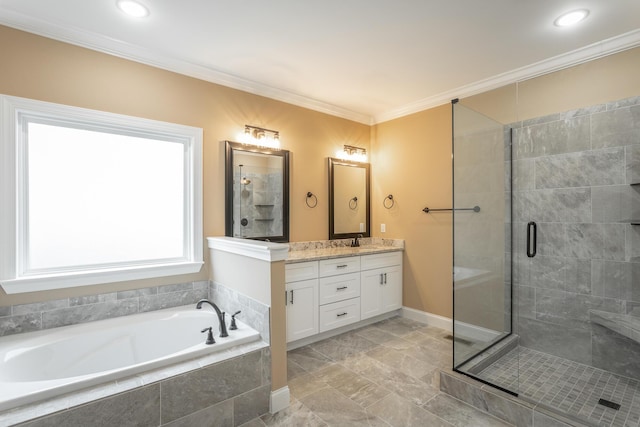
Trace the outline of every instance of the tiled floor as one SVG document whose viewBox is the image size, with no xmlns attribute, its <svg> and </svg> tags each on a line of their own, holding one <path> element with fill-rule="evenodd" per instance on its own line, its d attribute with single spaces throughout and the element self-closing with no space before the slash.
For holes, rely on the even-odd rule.
<svg viewBox="0 0 640 427">
<path fill-rule="evenodd" d="M 291 404 L 289 408 L 274 415 L 266 415 L 249 423 L 244 427 L 284 426 L 296 427 L 301 426 L 381 426 L 424 427 L 455 426 L 460 427 L 505 426 L 509 425 L 439 391 L 438 384 L 439 368 L 450 368 L 452 343 L 446 338 L 447 332 L 402 318 L 396 317 L 288 352 L 288 363 Z"/>
<path fill-rule="evenodd" d="M 518 347 L 507 354 L 479 373 L 479 377 L 519 392 L 521 396 L 557 409 L 581 419 L 585 419 L 602 426 L 640 427 L 640 382 L 585 365 L 523 347 Z M 598 404 L 600 397 L 622 405 L 617 411 Z"/>
</svg>

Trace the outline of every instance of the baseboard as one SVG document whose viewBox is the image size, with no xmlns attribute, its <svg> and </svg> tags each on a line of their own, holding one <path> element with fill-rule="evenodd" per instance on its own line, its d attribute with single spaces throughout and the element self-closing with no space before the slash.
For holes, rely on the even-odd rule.
<svg viewBox="0 0 640 427">
<path fill-rule="evenodd" d="M 465 337 L 470 338 L 476 341 L 485 342 L 490 342 L 497 338 L 501 335 L 501 332 L 475 325 L 463 322 L 455 322 L 456 336 Z"/>
<path fill-rule="evenodd" d="M 273 414 L 285 409 L 289 406 L 290 398 L 290 393 L 289 388 L 290 387 L 286 386 L 271 392 L 270 399 L 270 413 Z"/>
<path fill-rule="evenodd" d="M 427 325 L 437 327 L 445 330 L 451 332 L 453 331 L 452 323 L 452 319 L 442 316 L 411 308 L 402 306 L 400 316 L 416 321 L 427 324 Z"/>
<path fill-rule="evenodd" d="M 452 319 L 442 316 L 406 307 L 402 307 L 400 316 L 413 320 L 443 329 L 449 332 L 453 332 L 453 324 Z M 456 329 L 456 336 L 470 338 L 476 341 L 489 342 L 500 336 L 501 332 L 468 323 L 456 321 L 455 325 Z"/>
</svg>

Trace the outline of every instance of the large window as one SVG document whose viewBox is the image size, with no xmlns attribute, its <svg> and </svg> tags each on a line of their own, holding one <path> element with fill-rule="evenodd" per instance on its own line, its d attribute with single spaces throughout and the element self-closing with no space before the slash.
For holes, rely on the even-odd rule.
<svg viewBox="0 0 640 427">
<path fill-rule="evenodd" d="M 7 294 L 198 272 L 202 263 L 201 170 L 202 129 L 11 97 L 1 96 L 2 120 L 1 142 L 3 163 L 0 220 L 0 281 Z"/>
</svg>

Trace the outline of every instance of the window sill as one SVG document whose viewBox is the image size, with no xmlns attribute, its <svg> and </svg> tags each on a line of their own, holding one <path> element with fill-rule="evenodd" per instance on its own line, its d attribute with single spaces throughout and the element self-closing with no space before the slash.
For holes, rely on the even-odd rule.
<svg viewBox="0 0 640 427">
<path fill-rule="evenodd" d="M 204 262 L 182 262 L 184 263 L 160 264 L 125 268 L 96 270 L 85 272 L 30 276 L 1 281 L 0 285 L 7 294 L 16 294 L 92 285 L 126 281 L 196 273 L 200 271 Z"/>
</svg>

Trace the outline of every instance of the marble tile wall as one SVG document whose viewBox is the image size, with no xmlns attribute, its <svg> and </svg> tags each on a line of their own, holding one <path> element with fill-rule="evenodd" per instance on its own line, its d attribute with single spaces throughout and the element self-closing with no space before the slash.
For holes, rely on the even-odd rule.
<svg viewBox="0 0 640 427">
<path fill-rule="evenodd" d="M 640 219 L 640 186 L 628 185 L 640 181 L 640 96 L 623 100 L 524 121 L 513 126 L 513 222 L 514 238 L 513 273 L 518 310 L 517 329 L 522 345 L 552 354 L 638 378 L 640 373 L 633 363 L 619 359 L 623 352 L 607 351 L 606 346 L 618 341 L 610 334 L 594 330 L 589 320 L 589 310 L 593 309 L 640 317 L 640 226 L 631 226 L 630 219 Z M 538 254 L 533 259 L 526 256 L 526 223 L 534 220 L 538 227 Z M 625 342 L 624 348 L 635 347 Z"/>
<path fill-rule="evenodd" d="M 75 407 L 27 422 L 19 425 L 25 427 L 45 427 L 52 426 L 83 427 L 91 425 L 96 427 L 125 426 L 165 426 L 169 427 L 204 426 L 239 426 L 268 412 L 271 387 L 270 368 L 271 362 L 268 348 L 230 359 L 129 391 Z"/>
<path fill-rule="evenodd" d="M 200 299 L 209 297 L 209 281 L 201 281 L 144 288 L 132 290 L 60 299 L 36 303 L 0 307 L 0 336 L 9 335 L 82 323 L 185 305 L 194 304 Z"/>
<path fill-rule="evenodd" d="M 266 342 L 270 342 L 270 311 L 269 307 L 226 286 L 214 282 L 210 282 L 210 294 L 211 300 L 215 302 L 221 310 L 227 313 L 227 324 L 230 325 L 231 320 L 230 316 L 238 311 L 241 311 L 237 318 L 254 329 L 260 332 L 262 339 Z"/>
</svg>

